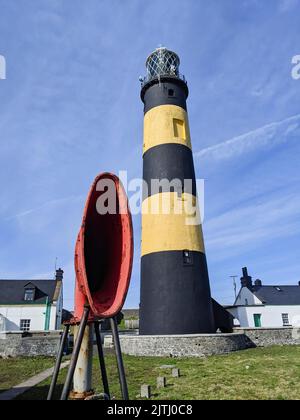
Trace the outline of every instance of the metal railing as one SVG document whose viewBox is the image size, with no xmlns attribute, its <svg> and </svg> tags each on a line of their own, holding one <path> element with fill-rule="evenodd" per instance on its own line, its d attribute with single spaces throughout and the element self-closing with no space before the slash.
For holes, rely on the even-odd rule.
<svg viewBox="0 0 300 420">
<path fill-rule="evenodd" d="M 187 81 L 184 75 L 179 73 L 178 74 L 174 74 L 166 73 L 164 74 L 158 74 L 154 76 L 152 75 L 148 75 L 143 78 L 144 77 L 140 77 L 141 86 L 144 87 L 145 85 L 153 80 L 160 79 L 166 77 L 176 78 L 181 80 L 185 83 L 187 84 Z"/>
</svg>

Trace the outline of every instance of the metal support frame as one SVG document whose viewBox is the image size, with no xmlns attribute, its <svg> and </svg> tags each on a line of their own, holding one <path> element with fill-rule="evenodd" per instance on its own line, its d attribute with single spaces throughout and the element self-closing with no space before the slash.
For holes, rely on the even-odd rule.
<svg viewBox="0 0 300 420">
<path fill-rule="evenodd" d="M 67 376 L 62 393 L 61 398 L 61 400 L 67 400 L 70 392 L 71 384 L 73 379 L 80 350 L 86 326 L 88 322 L 89 312 L 90 314 L 90 308 L 89 306 L 85 306 L 83 315 L 79 328 L 77 339 L 75 343 L 71 360 Z"/>
<path fill-rule="evenodd" d="M 114 318 L 111 318 L 111 326 L 114 344 L 118 368 L 120 384 L 123 400 L 129 400 L 128 388 L 126 378 L 125 372 L 122 355 L 120 341 L 119 337 L 118 326 L 116 317 L 112 317 Z"/>
<path fill-rule="evenodd" d="M 60 400 L 67 400 L 69 396 L 72 383 L 78 359 L 86 328 L 89 321 L 90 308 L 87 304 L 84 309 L 83 317 L 80 323 L 77 338 L 74 344 L 73 352 L 64 386 Z M 121 349 L 117 321 L 116 317 L 110 318 L 110 320 L 113 339 L 115 350 L 118 369 L 120 385 L 123 400 L 129 400 L 129 395 Z M 93 321 L 98 351 L 104 394 L 105 399 L 110 399 L 110 393 L 103 348 L 101 338 L 100 325 L 100 321 Z M 52 400 L 60 369 L 64 348 L 69 332 L 71 324 L 67 324 L 65 328 L 61 341 L 59 349 L 52 379 L 48 395 L 47 400 Z"/>
<path fill-rule="evenodd" d="M 92 396 L 94 393 L 92 389 L 92 381 L 93 359 L 94 337 L 94 327 L 92 323 L 88 322 L 86 326 L 80 350 L 77 361 L 76 367 L 74 372 L 73 381 L 73 387 L 71 387 L 71 392 L 68 399 L 75 400 L 84 400 L 88 397 Z M 76 342 L 80 326 L 76 325 L 74 328 L 74 341 Z"/>
<path fill-rule="evenodd" d="M 47 398 L 48 401 L 53 399 L 53 397 L 60 369 L 65 347 L 69 332 L 70 328 L 70 324 L 66 325 L 65 325 L 63 334 L 61 338 L 60 344 L 57 357 L 55 366 L 49 391 Z"/>
<path fill-rule="evenodd" d="M 108 381 L 106 368 L 105 364 L 104 353 L 102 345 L 102 342 L 100 330 L 101 326 L 100 322 L 95 322 L 94 324 L 95 332 L 99 358 L 101 374 L 103 384 L 104 392 L 108 397 L 110 400 L 110 394 Z"/>
</svg>

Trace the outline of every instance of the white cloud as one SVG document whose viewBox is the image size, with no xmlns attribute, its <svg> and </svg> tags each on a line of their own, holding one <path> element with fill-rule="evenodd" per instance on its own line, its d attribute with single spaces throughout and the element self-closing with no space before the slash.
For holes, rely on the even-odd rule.
<svg viewBox="0 0 300 420">
<path fill-rule="evenodd" d="M 21 219 L 34 213 L 41 212 L 42 210 L 49 209 L 49 207 L 55 207 L 63 204 L 73 202 L 81 199 L 83 198 L 82 194 L 77 196 L 73 196 L 65 197 L 60 199 L 56 199 L 48 201 L 37 207 L 29 209 L 25 211 L 20 212 L 6 219 L 7 221 L 15 219 Z"/>
<path fill-rule="evenodd" d="M 6 60 L 4 56 L 0 55 L 0 80 L 2 80 L 6 79 Z"/>
<path fill-rule="evenodd" d="M 221 160 L 239 156 L 247 152 L 255 151 L 260 148 L 269 147 L 284 142 L 288 140 L 288 136 L 300 128 L 300 114 L 296 115 L 278 122 L 274 122 L 257 129 L 210 147 L 204 149 L 194 153 L 195 158 L 206 158 L 218 160 Z"/>
<path fill-rule="evenodd" d="M 238 255 L 243 251 L 255 248 L 266 242 L 291 236 L 300 233 L 300 199 L 297 193 L 290 193 L 283 196 L 254 203 L 247 206 L 236 208 L 212 219 L 208 220 L 205 226 L 207 241 L 207 246 L 213 250 L 214 255 L 219 255 L 220 258 L 230 255 Z"/>
</svg>

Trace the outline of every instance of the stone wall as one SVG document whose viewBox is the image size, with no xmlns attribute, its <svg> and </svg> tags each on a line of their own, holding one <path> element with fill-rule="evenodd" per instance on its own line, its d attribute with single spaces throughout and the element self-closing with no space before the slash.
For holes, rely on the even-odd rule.
<svg viewBox="0 0 300 420">
<path fill-rule="evenodd" d="M 139 319 L 139 309 L 122 309 L 122 314 L 123 312 L 124 318 L 125 320 L 132 319 Z"/>
<path fill-rule="evenodd" d="M 259 329 L 249 328 L 245 329 L 237 328 L 234 334 L 194 335 L 170 336 L 142 336 L 126 333 L 126 335 L 120 334 L 122 350 L 125 354 L 136 356 L 188 357 L 200 357 L 218 354 L 226 354 L 234 351 L 243 350 L 253 347 L 266 347 L 274 345 L 300 345 L 300 329 L 290 328 L 275 328 L 271 329 L 257 328 Z M 16 332 L 0 334 L 0 357 L 49 356 L 56 356 L 60 340 L 60 331 L 54 332 L 32 332 L 28 333 Z M 108 343 L 112 344 L 111 334 L 107 334 L 105 338 L 105 343 L 108 348 Z"/>
<path fill-rule="evenodd" d="M 234 329 L 235 332 L 245 334 L 253 344 L 257 347 L 266 347 L 274 345 L 300 345 L 300 329 L 296 328 L 289 327 L 285 328 L 238 328 Z"/>
<path fill-rule="evenodd" d="M 0 334 L 0 357 L 3 358 L 16 357 L 49 356 L 56 356 L 60 340 L 60 330 L 55 332 L 31 332 L 29 333 L 15 332 Z"/>
<path fill-rule="evenodd" d="M 162 336 L 120 336 L 122 351 L 126 354 L 136 356 L 150 356 L 173 357 L 200 357 L 219 354 L 225 354 L 240 350 L 244 350 L 253 347 L 253 343 L 243 334 L 240 333 L 236 334 L 225 334 L 203 335 Z"/>
<path fill-rule="evenodd" d="M 139 329 L 139 320 L 129 319 L 130 320 L 125 320 L 125 328 L 130 330 L 134 329 L 135 330 Z"/>
<path fill-rule="evenodd" d="M 169 336 L 156 336 L 120 335 L 122 350 L 125 354 L 136 356 L 186 357 L 200 357 L 221 354 L 225 354 L 236 351 L 244 350 L 257 347 L 266 347 L 274 345 L 300 345 L 300 329 L 290 328 L 275 328 L 271 329 L 257 328 L 259 329 L 249 328 L 246 329 L 236 328 L 234 334 L 193 335 Z M 104 342 L 106 346 L 113 346 L 111 336 L 106 336 Z"/>
</svg>

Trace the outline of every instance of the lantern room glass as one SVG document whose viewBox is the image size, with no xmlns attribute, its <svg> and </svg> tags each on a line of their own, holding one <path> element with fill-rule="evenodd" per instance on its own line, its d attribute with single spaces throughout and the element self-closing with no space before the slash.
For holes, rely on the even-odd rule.
<svg viewBox="0 0 300 420">
<path fill-rule="evenodd" d="M 148 58 L 146 63 L 147 73 L 150 78 L 155 78 L 161 76 L 168 75 L 175 76 L 179 76 L 179 72 L 180 60 L 177 54 L 165 48 L 158 48 Z"/>
<path fill-rule="evenodd" d="M 175 52 L 171 51 L 164 47 L 159 47 L 147 58 L 146 64 L 147 74 L 145 78 L 140 78 L 142 86 L 151 81 L 155 79 L 159 79 L 162 77 L 174 77 L 178 78 L 182 80 L 186 83 L 185 77 L 179 73 L 180 62 L 180 58 Z"/>
</svg>

